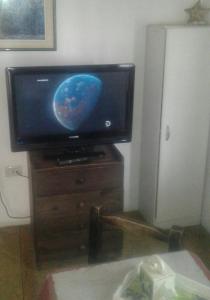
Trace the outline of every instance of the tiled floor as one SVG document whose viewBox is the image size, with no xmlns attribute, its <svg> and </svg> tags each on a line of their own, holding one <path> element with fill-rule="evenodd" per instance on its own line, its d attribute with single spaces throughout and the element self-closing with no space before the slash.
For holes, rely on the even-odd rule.
<svg viewBox="0 0 210 300">
<path fill-rule="evenodd" d="M 58 261 L 44 266 L 42 270 L 37 270 L 35 264 L 32 240 L 29 226 L 25 226 L 19 227 L 4 228 L 0 230 L 0 300 L 35 300 L 46 275 L 48 273 L 53 270 L 65 267 L 79 266 L 83 263 L 86 264 L 87 260 L 74 262 L 74 264 L 60 262 Z M 139 234 L 134 232 L 131 234 L 129 233 L 125 234 L 122 258 L 126 257 L 146 255 L 155 253 L 166 252 L 167 250 L 165 243 L 152 239 L 145 235 L 139 238 Z M 200 256 L 206 265 L 210 268 L 210 237 L 202 227 L 197 226 L 187 228 L 184 240 L 185 248 L 194 252 Z"/>
</svg>

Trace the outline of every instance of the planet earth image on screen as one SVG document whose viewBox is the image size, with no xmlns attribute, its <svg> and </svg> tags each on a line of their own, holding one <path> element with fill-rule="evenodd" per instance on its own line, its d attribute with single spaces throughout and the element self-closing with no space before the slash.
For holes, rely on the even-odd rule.
<svg viewBox="0 0 210 300">
<path fill-rule="evenodd" d="M 99 98 L 101 91 L 102 85 L 102 81 L 97 77 L 90 74 L 78 74 L 70 77 L 64 80 L 58 87 L 54 95 L 53 104 L 53 108 L 56 118 L 61 125 L 70 130 L 73 131 L 77 130 L 84 121 L 88 118 L 90 114 L 93 110 Z"/>
</svg>

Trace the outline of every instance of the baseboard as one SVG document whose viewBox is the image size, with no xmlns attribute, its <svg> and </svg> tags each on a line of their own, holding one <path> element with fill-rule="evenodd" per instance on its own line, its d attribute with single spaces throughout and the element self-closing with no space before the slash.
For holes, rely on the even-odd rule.
<svg viewBox="0 0 210 300">
<path fill-rule="evenodd" d="M 199 225 L 200 223 L 200 218 L 197 217 L 199 216 L 187 216 L 185 217 L 172 219 L 170 220 L 156 220 L 154 221 L 154 225 L 160 228 L 167 229 L 171 228 L 174 225 L 182 226 L 184 227 L 188 226 Z"/>
<path fill-rule="evenodd" d="M 202 217 L 202 219 L 201 223 L 206 230 L 210 233 L 210 214 L 207 215 Z"/>
<path fill-rule="evenodd" d="M 0 222 L 0 228 L 8 227 L 17 226 L 26 225 L 30 224 L 30 220 L 13 220 L 11 221 L 4 221 Z"/>
</svg>

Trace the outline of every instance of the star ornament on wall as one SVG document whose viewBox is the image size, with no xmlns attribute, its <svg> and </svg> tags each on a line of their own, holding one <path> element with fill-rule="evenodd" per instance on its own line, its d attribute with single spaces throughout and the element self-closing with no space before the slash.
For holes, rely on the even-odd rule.
<svg viewBox="0 0 210 300">
<path fill-rule="evenodd" d="M 201 6 L 201 2 L 200 0 L 196 2 L 196 3 L 193 7 L 186 9 L 185 10 L 188 15 L 189 13 L 189 18 L 188 23 L 191 24 L 206 25 L 208 23 L 206 19 L 207 16 L 210 10 L 210 8 L 204 8 Z"/>
</svg>

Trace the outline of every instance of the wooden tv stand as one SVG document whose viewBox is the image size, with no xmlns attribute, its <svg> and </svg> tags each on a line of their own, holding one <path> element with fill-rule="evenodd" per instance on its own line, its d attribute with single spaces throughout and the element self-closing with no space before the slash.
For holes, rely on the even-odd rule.
<svg viewBox="0 0 210 300">
<path fill-rule="evenodd" d="M 88 254 L 89 220 L 89 215 L 91 206 L 98 205 L 102 205 L 107 213 L 113 213 L 122 211 L 123 205 L 123 158 L 119 151 L 112 145 L 106 146 L 97 146 L 97 151 L 105 151 L 105 157 L 81 164 L 70 165 L 59 167 L 55 160 L 48 160 L 44 158 L 44 154 L 40 151 L 29 152 L 29 162 L 31 174 L 31 189 L 32 193 L 31 202 L 31 208 L 33 232 L 35 251 L 38 263 L 51 259 L 63 258 L 68 259 L 75 259 Z M 104 238 L 113 240 L 113 232 L 107 231 Z M 122 240 L 122 235 L 115 235 L 114 239 L 118 239 Z M 112 242 L 109 242 L 110 246 L 114 246 Z M 113 249 L 115 252 L 119 250 Z"/>
</svg>

